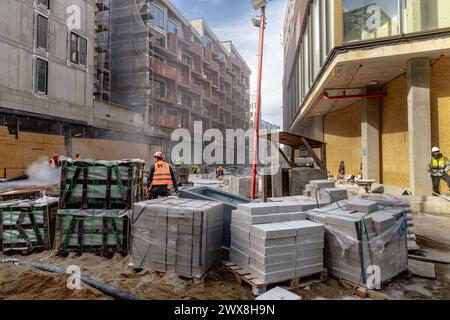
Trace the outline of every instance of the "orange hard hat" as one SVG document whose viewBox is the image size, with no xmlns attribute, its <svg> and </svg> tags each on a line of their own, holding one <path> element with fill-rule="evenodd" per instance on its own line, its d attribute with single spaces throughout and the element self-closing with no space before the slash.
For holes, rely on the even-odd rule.
<svg viewBox="0 0 450 320">
<path fill-rule="evenodd" d="M 164 158 L 164 156 L 162 152 L 161 151 L 157 151 L 154 155 L 154 157 L 156 157 L 162 159 Z"/>
</svg>

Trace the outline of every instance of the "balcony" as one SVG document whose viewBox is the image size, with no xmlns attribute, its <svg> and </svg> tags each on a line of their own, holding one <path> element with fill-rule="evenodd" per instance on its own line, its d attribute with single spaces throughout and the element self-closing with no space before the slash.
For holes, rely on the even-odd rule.
<svg viewBox="0 0 450 320">
<path fill-rule="evenodd" d="M 154 99 L 160 102 L 168 103 L 171 104 L 175 104 L 175 101 L 173 97 L 165 96 L 167 97 L 165 97 L 155 94 L 154 97 Z"/>
<path fill-rule="evenodd" d="M 203 61 L 207 63 L 209 65 L 211 65 L 212 61 L 211 48 L 204 48 L 203 53 Z"/>
<path fill-rule="evenodd" d="M 153 63 L 153 72 L 167 79 L 173 80 L 177 80 L 177 70 L 174 68 L 167 65 L 156 59 L 155 59 Z"/>
<path fill-rule="evenodd" d="M 204 56 L 203 55 L 203 48 L 201 44 L 194 42 L 195 43 L 190 43 L 190 46 L 185 49 L 189 50 L 192 53 L 200 57 Z"/>
<path fill-rule="evenodd" d="M 191 92 L 199 96 L 202 96 L 203 94 L 203 88 L 202 86 L 197 84 L 194 81 L 191 85 Z"/>
<path fill-rule="evenodd" d="M 178 35 L 177 35 L 173 33 L 168 33 L 167 41 L 168 49 L 171 53 L 177 56 L 178 56 Z"/>
<path fill-rule="evenodd" d="M 216 105 L 219 106 L 221 105 L 221 100 L 219 96 L 213 95 L 211 97 L 211 102 Z"/>
<path fill-rule="evenodd" d="M 152 125 L 159 126 L 165 128 L 177 128 L 178 126 L 177 117 L 173 115 L 163 114 L 165 113 L 155 112 L 154 111 L 149 113 L 149 118 Z"/>
</svg>

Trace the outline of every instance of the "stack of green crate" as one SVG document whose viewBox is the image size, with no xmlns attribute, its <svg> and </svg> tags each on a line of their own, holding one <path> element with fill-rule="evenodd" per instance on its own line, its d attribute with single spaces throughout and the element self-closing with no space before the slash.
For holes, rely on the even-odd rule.
<svg viewBox="0 0 450 320">
<path fill-rule="evenodd" d="M 61 175 L 61 186 L 59 206 L 58 233 L 59 252 L 63 255 L 73 252 L 80 254 L 84 252 L 90 252 L 105 256 L 110 256 L 117 252 L 123 255 L 127 255 L 129 246 L 129 217 L 133 204 L 144 199 L 144 177 L 143 173 L 145 162 L 141 160 L 99 161 L 84 160 L 80 161 L 73 161 L 69 159 L 62 162 Z"/>
<path fill-rule="evenodd" d="M 36 200 L 19 200 L 3 202 L 0 203 L 0 243 L 1 251 L 6 254 L 26 254 L 53 249 L 55 230 L 55 222 L 57 214 L 58 204 L 58 198 L 43 197 Z"/>
</svg>

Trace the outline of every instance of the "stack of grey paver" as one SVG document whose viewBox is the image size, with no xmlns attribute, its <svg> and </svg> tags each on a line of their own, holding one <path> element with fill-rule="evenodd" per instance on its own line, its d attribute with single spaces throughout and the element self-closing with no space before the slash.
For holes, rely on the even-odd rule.
<svg viewBox="0 0 450 320">
<path fill-rule="evenodd" d="M 137 203 L 134 205 L 131 230 L 131 250 L 130 261 L 138 268 L 148 268 L 154 271 L 172 272 L 189 277 L 202 277 L 219 258 L 222 241 L 223 203 L 175 198 L 167 198 Z"/>
<path fill-rule="evenodd" d="M 407 268 L 406 216 L 403 208 L 384 210 L 375 202 L 364 200 L 356 199 L 349 201 L 340 201 L 329 206 L 307 212 L 308 219 L 319 222 L 324 224 L 326 229 L 325 236 L 325 266 L 330 274 L 356 284 L 366 285 L 368 266 L 380 266 L 381 276 L 380 282 L 383 282 L 396 276 Z"/>
<path fill-rule="evenodd" d="M 274 202 L 270 203 L 253 203 L 238 206 L 238 210 L 232 212 L 230 260 L 237 265 L 250 272 L 266 283 L 273 283 L 288 280 L 294 277 L 306 276 L 323 271 L 324 229 L 322 225 L 306 220 L 304 210 L 308 210 L 308 205 L 295 202 Z"/>
<path fill-rule="evenodd" d="M 252 203 L 239 205 L 236 210 L 232 212 L 231 233 L 230 260 L 243 268 L 248 265 L 250 260 L 250 239 L 251 227 L 254 225 L 272 223 L 276 223 L 288 221 L 303 220 L 306 218 L 305 209 L 302 205 L 294 202 L 286 202 L 282 203 Z"/>
<path fill-rule="evenodd" d="M 295 277 L 303 277 L 318 273 L 324 270 L 323 269 L 324 225 L 304 220 L 280 223 L 257 225 L 253 226 L 251 232 L 250 259 L 249 270 L 262 281 L 269 283 L 275 283 L 291 279 Z"/>
<path fill-rule="evenodd" d="M 303 195 L 309 197 L 316 198 L 316 192 L 317 194 L 317 198 L 323 201 L 330 203 L 343 200 L 348 199 L 348 195 L 346 190 L 342 189 L 336 188 L 336 184 L 334 181 L 326 180 L 312 180 L 305 188 Z"/>
</svg>

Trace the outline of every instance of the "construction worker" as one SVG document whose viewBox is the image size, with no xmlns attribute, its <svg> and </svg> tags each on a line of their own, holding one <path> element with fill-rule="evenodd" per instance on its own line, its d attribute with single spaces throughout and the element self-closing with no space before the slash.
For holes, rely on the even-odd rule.
<svg viewBox="0 0 450 320">
<path fill-rule="evenodd" d="M 80 161 L 81 159 L 80 153 L 76 153 L 75 158 L 76 161 Z"/>
<path fill-rule="evenodd" d="M 61 167 L 61 161 L 59 160 L 59 156 L 58 154 L 54 154 L 52 159 L 50 161 L 50 165 L 52 169 L 56 169 Z"/>
<path fill-rule="evenodd" d="M 441 180 L 445 180 L 450 190 L 450 177 L 448 173 L 450 170 L 450 161 L 445 157 L 442 154 L 439 147 L 433 147 L 432 152 L 432 156 L 429 165 L 429 170 L 428 170 L 431 174 L 433 188 L 435 195 L 440 195 L 440 184 Z"/>
<path fill-rule="evenodd" d="M 219 166 L 216 170 L 216 178 L 218 179 L 220 177 L 224 176 L 224 171 L 222 166 Z"/>
<path fill-rule="evenodd" d="M 151 167 L 146 186 L 146 193 L 151 199 L 155 199 L 161 196 L 166 198 L 169 194 L 168 186 L 173 186 L 174 190 L 178 193 L 178 189 L 176 180 L 172 169 L 169 163 L 163 161 L 164 156 L 162 152 L 159 151 L 154 154 L 154 162 Z"/>
</svg>

